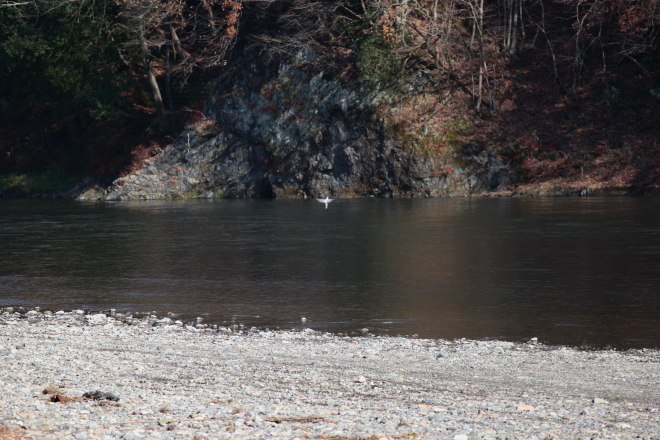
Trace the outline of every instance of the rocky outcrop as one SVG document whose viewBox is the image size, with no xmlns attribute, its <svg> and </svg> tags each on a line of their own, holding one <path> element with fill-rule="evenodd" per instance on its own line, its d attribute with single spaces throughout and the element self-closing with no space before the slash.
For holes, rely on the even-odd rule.
<svg viewBox="0 0 660 440">
<path fill-rule="evenodd" d="M 219 82 L 205 105 L 205 118 L 187 127 L 174 143 L 148 162 L 143 169 L 117 180 L 102 193 L 91 191 L 83 193 L 78 199 L 102 198 L 111 200 L 183 198 L 329 197 L 377 196 L 382 197 L 414 197 L 465 196 L 495 191 L 511 183 L 515 175 L 491 153 L 467 144 L 443 153 L 432 152 L 408 145 L 395 137 L 384 120 L 373 109 L 391 99 L 385 94 L 363 96 L 325 77 L 323 73 L 307 74 L 296 63 L 282 64 L 273 68 L 253 60 L 240 67 L 240 74 Z M 309 62 L 315 60 L 312 53 L 302 53 L 296 62 Z"/>
</svg>

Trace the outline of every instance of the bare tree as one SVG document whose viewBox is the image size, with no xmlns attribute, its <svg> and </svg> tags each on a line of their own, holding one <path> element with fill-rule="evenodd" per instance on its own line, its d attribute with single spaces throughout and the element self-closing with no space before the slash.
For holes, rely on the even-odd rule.
<svg viewBox="0 0 660 440">
<path fill-rule="evenodd" d="M 481 107 L 484 101 L 484 85 L 488 98 L 488 104 L 492 112 L 496 110 L 494 97 L 489 79 L 485 37 L 486 39 L 485 26 L 485 18 L 486 10 L 484 0 L 458 0 L 466 8 L 469 13 L 469 18 L 473 24 L 473 32 L 470 46 L 470 50 L 473 50 L 473 41 L 476 36 L 477 45 L 478 63 L 478 82 L 476 108 L 479 113 L 481 111 Z"/>
<path fill-rule="evenodd" d="M 275 54 L 281 54 L 291 56 L 296 54 L 302 47 L 309 47 L 314 51 L 323 52 L 322 45 L 332 33 L 332 15 L 340 6 L 339 2 L 332 0 L 328 1 L 318 0 L 291 0 L 277 18 L 277 23 L 280 29 L 278 33 L 270 33 L 264 32 L 254 36 L 254 41 L 270 53 Z M 255 7 L 267 10 L 277 0 L 264 0 L 257 3 Z"/>
<path fill-rule="evenodd" d="M 518 34 L 520 33 L 524 40 L 525 28 L 522 21 L 524 0 L 501 0 L 500 2 L 502 6 L 504 22 L 502 45 L 504 58 L 508 60 L 512 59 L 516 54 L 519 47 Z"/>
<path fill-rule="evenodd" d="M 155 64 L 165 67 L 170 114 L 173 110 L 170 82 L 171 75 L 176 74 L 186 79 L 193 71 L 213 68 L 223 65 L 226 53 L 233 43 L 238 32 L 238 26 L 242 4 L 235 0 L 123 0 L 122 16 L 125 20 L 127 30 L 134 36 L 124 46 L 127 51 L 135 53 L 143 66 L 156 108 L 159 124 L 164 127 L 167 125 L 164 105 L 155 70 Z"/>
</svg>

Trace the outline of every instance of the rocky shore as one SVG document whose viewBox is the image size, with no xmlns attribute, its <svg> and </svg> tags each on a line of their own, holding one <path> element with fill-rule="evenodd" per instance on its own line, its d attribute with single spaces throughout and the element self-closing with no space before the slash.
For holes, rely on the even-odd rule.
<svg viewBox="0 0 660 440">
<path fill-rule="evenodd" d="M 449 125 L 454 129 L 437 139 L 427 132 L 414 142 L 401 129 L 390 125 L 380 108 L 387 107 L 396 112 L 396 99 L 384 92 L 367 94 L 349 89 L 320 72 L 312 76 L 301 70 L 303 65 L 319 61 L 313 53 L 303 49 L 294 61 L 273 66 L 263 62 L 257 53 L 248 56 L 240 68 L 241 75 L 226 77 L 218 81 L 204 107 L 204 116 L 187 126 L 176 140 L 156 156 L 145 161 L 144 166 L 116 180 L 107 188 L 96 187 L 90 180 L 71 192 L 71 196 L 80 200 L 140 200 L 198 198 L 208 199 L 223 198 L 380 197 L 429 197 L 477 195 L 499 190 L 517 180 L 516 173 L 480 144 L 454 140 L 467 132 L 468 123 L 460 118 Z M 432 146 L 433 142 L 447 144 L 442 153 Z"/>
<path fill-rule="evenodd" d="M 225 439 L 345 439 L 567 439 L 660 438 L 660 352 L 656 350 L 606 351 L 583 351 L 565 347 L 548 347 L 533 339 L 524 345 L 505 341 L 435 340 L 370 336 L 351 338 L 312 331 L 269 331 L 265 329 L 223 328 L 147 315 L 28 310 L 0 309 L 0 439 Z"/>
</svg>

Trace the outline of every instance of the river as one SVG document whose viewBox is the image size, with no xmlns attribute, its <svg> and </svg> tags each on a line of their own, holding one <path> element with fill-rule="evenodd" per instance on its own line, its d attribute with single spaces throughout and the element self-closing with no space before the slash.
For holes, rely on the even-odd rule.
<svg viewBox="0 0 660 440">
<path fill-rule="evenodd" d="M 623 348 L 660 346 L 660 198 L 539 198 L 517 199 L 452 198 L 448 199 L 339 199 L 325 206 L 313 200 L 250 200 L 95 203 L 43 200 L 0 200 L 0 306 L 98 310 L 174 312 L 184 321 L 203 316 L 205 323 L 279 328 L 312 328 L 324 331 L 359 333 L 364 327 L 374 334 L 409 335 L 431 338 L 493 338 L 520 341 L 535 337 L 548 344 Z"/>
</svg>

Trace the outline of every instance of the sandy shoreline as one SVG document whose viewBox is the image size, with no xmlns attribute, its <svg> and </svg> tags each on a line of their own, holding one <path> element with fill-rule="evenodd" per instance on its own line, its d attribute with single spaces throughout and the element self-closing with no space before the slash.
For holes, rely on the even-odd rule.
<svg viewBox="0 0 660 440">
<path fill-rule="evenodd" d="M 167 318 L 128 319 L 129 325 L 111 317 L 71 313 L 47 314 L 35 311 L 21 314 L 4 311 L 0 316 L 0 439 L 18 438 L 51 439 L 112 439 L 271 438 L 275 439 L 408 438 L 441 439 L 660 438 L 660 352 L 656 350 L 604 351 L 581 351 L 569 348 L 495 341 L 453 341 L 384 337 L 349 338 L 307 330 L 299 332 L 236 331 L 177 325 Z M 112 400 L 82 399 L 83 394 L 99 390 Z"/>
</svg>

